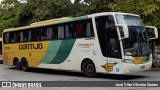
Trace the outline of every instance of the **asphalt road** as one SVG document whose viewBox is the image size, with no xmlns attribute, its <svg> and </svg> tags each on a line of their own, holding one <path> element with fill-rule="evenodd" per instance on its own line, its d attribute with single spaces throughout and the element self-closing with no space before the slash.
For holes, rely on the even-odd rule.
<svg viewBox="0 0 160 90">
<path fill-rule="evenodd" d="M 0 65 L 0 81 L 115 81 L 116 80 L 120 81 L 124 80 L 131 81 L 160 81 L 160 69 L 159 71 L 153 70 L 146 71 L 142 72 L 132 73 L 127 75 L 123 75 L 105 74 L 97 74 L 99 75 L 95 78 L 88 78 L 83 75 L 83 73 L 71 72 L 65 71 L 61 71 L 46 69 L 30 69 L 29 72 L 25 72 L 20 70 L 16 70 L 12 67 L 1 64 Z"/>
<path fill-rule="evenodd" d="M 30 69 L 30 71 L 29 72 L 25 72 L 20 70 L 16 70 L 12 67 L 3 65 L 4 64 L 0 64 L 0 81 L 160 81 L 160 71 L 152 70 L 141 72 L 134 73 L 126 75 L 122 75 L 106 74 L 97 74 L 99 75 L 95 78 L 88 78 L 83 75 L 83 73 L 71 72 L 65 71 L 61 71 L 46 69 Z M 149 90 L 151 89 L 158 90 L 158 88 L 142 87 L 127 89 L 129 88 L 111 88 L 101 87 L 101 90 L 103 89 L 108 90 L 145 90 Z M 100 90 L 95 87 L 93 88 L 86 88 L 86 87 L 82 89 L 85 90 Z M 80 88 L 73 87 L 68 90 L 79 90 Z M 54 88 L 57 90 L 61 90 L 65 89 L 64 87 L 58 88 L 59 87 Z M 11 90 L 13 89 L 8 89 Z M 37 89 L 40 90 L 42 89 Z"/>
</svg>

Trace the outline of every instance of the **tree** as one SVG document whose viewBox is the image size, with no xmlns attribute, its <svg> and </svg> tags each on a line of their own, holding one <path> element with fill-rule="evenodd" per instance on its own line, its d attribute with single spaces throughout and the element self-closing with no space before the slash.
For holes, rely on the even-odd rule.
<svg viewBox="0 0 160 90">
<path fill-rule="evenodd" d="M 110 8 L 114 11 L 126 12 L 131 13 L 139 14 L 141 16 L 147 26 L 148 25 L 155 26 L 159 28 L 159 37 L 160 35 L 160 11 L 159 13 L 160 7 L 160 0 L 117 0 L 117 2 L 115 3 L 110 4 Z M 154 49 L 155 45 L 159 46 L 160 44 L 160 40 L 158 39 L 154 40 L 151 40 L 150 43 L 152 49 L 152 53 L 154 53 Z M 149 32 L 152 33 L 154 32 Z"/>
<path fill-rule="evenodd" d="M 20 11 L 17 16 L 18 18 L 19 26 L 29 25 L 30 24 L 34 22 L 45 20 L 56 18 L 58 18 L 72 15 L 72 5 L 69 0 L 28 0 L 26 4 L 23 5 Z"/>
<path fill-rule="evenodd" d="M 73 5 L 76 11 L 75 14 L 76 12 L 75 16 L 77 16 L 89 14 L 103 12 L 107 12 L 112 10 L 108 7 L 110 5 L 108 4 L 112 2 L 112 0 L 84 0 L 82 3 L 81 0 L 75 0 L 75 1 L 74 5 Z"/>
<path fill-rule="evenodd" d="M 0 5 L 0 32 L 1 32 L 5 29 L 7 28 L 16 27 L 17 25 L 16 15 L 18 11 L 21 4 L 18 0 L 3 0 Z"/>
</svg>

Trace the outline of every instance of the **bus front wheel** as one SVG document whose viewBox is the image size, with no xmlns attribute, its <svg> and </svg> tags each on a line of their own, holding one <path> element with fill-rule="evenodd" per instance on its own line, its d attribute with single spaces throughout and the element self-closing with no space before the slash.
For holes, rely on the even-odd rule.
<svg viewBox="0 0 160 90">
<path fill-rule="evenodd" d="M 82 69 L 85 76 L 90 77 L 95 77 L 96 75 L 96 71 L 94 63 L 88 60 L 86 61 L 82 64 Z"/>
<path fill-rule="evenodd" d="M 21 66 L 23 71 L 27 72 L 28 70 L 28 63 L 26 59 L 24 57 L 21 62 Z"/>
</svg>

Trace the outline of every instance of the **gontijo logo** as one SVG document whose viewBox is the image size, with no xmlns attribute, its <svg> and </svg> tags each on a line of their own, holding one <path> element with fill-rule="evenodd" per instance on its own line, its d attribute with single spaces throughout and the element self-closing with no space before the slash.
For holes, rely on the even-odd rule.
<svg viewBox="0 0 160 90">
<path fill-rule="evenodd" d="M 43 48 L 43 44 L 42 43 L 39 43 L 35 44 L 20 44 L 19 46 L 19 50 L 23 50 L 36 49 L 42 49 Z"/>
</svg>

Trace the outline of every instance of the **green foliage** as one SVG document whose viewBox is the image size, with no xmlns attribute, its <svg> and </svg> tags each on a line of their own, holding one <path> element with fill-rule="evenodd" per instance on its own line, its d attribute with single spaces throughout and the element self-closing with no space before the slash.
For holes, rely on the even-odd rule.
<svg viewBox="0 0 160 90">
<path fill-rule="evenodd" d="M 19 1 L 17 0 L 3 0 L 0 5 L 0 34 L 4 29 L 14 27 L 18 26 L 17 25 L 17 23 L 16 16 L 19 9 L 20 4 L 21 5 Z"/>
<path fill-rule="evenodd" d="M 74 12 L 77 13 L 73 15 L 76 16 L 77 16 L 89 14 L 103 12 L 107 12 L 112 10 L 108 7 L 108 6 L 111 0 L 83 0 L 85 1 L 80 3 L 78 2 L 82 0 L 76 0 L 74 5 L 72 6 L 74 7 L 76 11 Z"/>
<path fill-rule="evenodd" d="M 112 3 L 108 6 L 112 9 L 112 11 L 124 12 L 138 14 L 141 16 L 145 24 L 145 25 L 156 26 L 158 29 L 159 27 L 159 37 L 160 35 L 160 11 L 159 13 L 160 9 L 160 0 L 117 0 L 117 2 L 116 3 Z M 155 45 L 160 45 L 160 40 L 156 39 L 158 40 L 152 40 L 152 42 L 156 42 Z"/>
<path fill-rule="evenodd" d="M 19 26 L 22 26 L 30 24 L 34 22 L 45 20 L 56 18 L 58 18 L 72 15 L 72 4 L 67 0 L 28 0 L 28 2 L 22 6 L 17 16 L 19 24 Z"/>
<path fill-rule="evenodd" d="M 119 11 L 124 12 L 133 13 L 141 15 L 148 15 L 152 13 L 156 10 L 159 9 L 159 6 L 156 5 L 156 1 L 158 0 L 117 0 L 117 2 L 113 4 L 111 4 L 111 6 L 109 7 L 111 7 L 113 11 Z"/>
<path fill-rule="evenodd" d="M 40 21 L 45 20 L 57 18 L 71 16 L 78 16 L 90 14 L 94 13 L 105 12 L 114 11 L 131 13 L 138 14 L 141 16 L 144 21 L 146 25 L 150 25 L 155 26 L 159 28 L 160 26 L 160 0 L 83 0 L 85 1 L 80 3 L 81 0 L 76 0 L 74 4 L 71 4 L 70 0 L 20 0 L 22 1 L 27 1 L 27 3 L 23 3 L 19 2 L 19 0 L 2 0 L 1 4 L 0 5 L 0 32 L 5 29 L 8 28 L 23 26 L 31 24 L 31 23 Z M 160 42 L 158 39 L 156 42 Z"/>
</svg>

